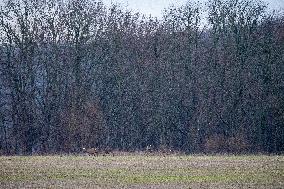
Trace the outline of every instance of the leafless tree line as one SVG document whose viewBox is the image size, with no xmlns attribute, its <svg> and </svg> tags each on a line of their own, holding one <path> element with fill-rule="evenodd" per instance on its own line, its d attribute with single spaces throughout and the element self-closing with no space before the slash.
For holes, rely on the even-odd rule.
<svg viewBox="0 0 284 189">
<path fill-rule="evenodd" d="M 141 150 L 151 145 L 154 150 L 165 149 L 179 150 L 189 153 L 210 153 L 214 152 L 245 153 L 263 152 L 268 153 L 281 153 L 284 149 L 284 15 L 268 13 L 266 6 L 262 1 L 236 0 L 209 0 L 205 6 L 195 3 L 177 7 L 172 6 L 165 10 L 162 20 L 126 10 L 118 5 L 107 7 L 100 1 L 78 0 L 8 0 L 1 6 L 0 20 L 0 151 L 4 154 L 16 154 L 80 152 L 83 147 L 130 151 Z M 206 20 L 202 19 L 206 13 Z"/>
</svg>

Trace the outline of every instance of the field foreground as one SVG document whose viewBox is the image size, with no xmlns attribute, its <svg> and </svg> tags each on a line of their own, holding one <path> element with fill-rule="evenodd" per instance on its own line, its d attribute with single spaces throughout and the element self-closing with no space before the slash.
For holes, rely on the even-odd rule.
<svg viewBox="0 0 284 189">
<path fill-rule="evenodd" d="M 165 156 L 156 156 L 130 155 L 128 156 L 99 156 L 95 157 L 89 156 L 32 156 L 28 157 L 24 156 L 0 157 L 0 188 L 95 188 L 169 188 L 167 189 L 190 188 L 232 188 L 236 189 L 241 188 L 280 189 L 284 189 L 284 156 Z"/>
</svg>

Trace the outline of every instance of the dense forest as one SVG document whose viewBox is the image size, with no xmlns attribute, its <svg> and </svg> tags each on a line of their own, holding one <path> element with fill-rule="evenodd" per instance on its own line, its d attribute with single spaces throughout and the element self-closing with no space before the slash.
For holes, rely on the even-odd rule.
<svg viewBox="0 0 284 189">
<path fill-rule="evenodd" d="M 205 4 L 187 2 L 184 6 L 171 6 L 164 10 L 162 19 L 143 15 L 128 10 L 116 4 L 106 7 L 102 1 L 81 0 L 10 0 L 1 5 L 0 16 L 0 154 L 31 154 L 76 153 L 81 152 L 83 147 L 128 151 L 140 151 L 151 145 L 155 151 L 168 149 L 190 153 L 283 153 L 284 148 L 284 12 L 269 11 L 266 4 L 259 0 L 210 0 Z"/>
</svg>

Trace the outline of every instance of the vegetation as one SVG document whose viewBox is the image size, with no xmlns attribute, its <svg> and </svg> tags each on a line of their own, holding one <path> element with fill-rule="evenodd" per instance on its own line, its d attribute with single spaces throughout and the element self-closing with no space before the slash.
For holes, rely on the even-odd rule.
<svg viewBox="0 0 284 189">
<path fill-rule="evenodd" d="M 181 156 L 155 156 L 133 155 L 129 154 L 125 156 L 38 156 L 25 157 L 25 156 L 0 157 L 1 168 L 0 175 L 0 187 L 9 188 L 15 188 L 15 186 L 23 188 L 27 187 L 42 188 L 57 188 L 62 186 L 68 188 L 148 188 L 151 186 L 155 188 L 191 188 L 261 188 L 280 188 L 284 187 L 283 179 L 284 175 L 284 160 L 283 156 Z"/>
<path fill-rule="evenodd" d="M 79 153 L 84 148 L 98 148 L 102 151 L 129 151 L 144 150 L 149 146 L 155 151 L 180 151 L 188 153 L 282 153 L 284 149 L 284 22 L 283 13 L 269 13 L 261 0 L 210 0 L 204 5 L 189 2 L 181 7 L 172 6 L 165 10 L 163 19 L 148 17 L 124 9 L 118 5 L 107 7 L 101 1 L 85 0 L 8 0 L 1 4 L 0 15 L 0 154 L 38 154 Z M 188 177 L 177 177 L 157 176 L 158 181 L 184 179 Z M 137 181 L 148 179 L 146 174 L 137 176 Z M 131 177 L 128 182 L 134 182 L 135 178 Z M 15 177 L 20 180 L 23 176 Z M 206 179 L 197 177 L 192 179 Z"/>
</svg>

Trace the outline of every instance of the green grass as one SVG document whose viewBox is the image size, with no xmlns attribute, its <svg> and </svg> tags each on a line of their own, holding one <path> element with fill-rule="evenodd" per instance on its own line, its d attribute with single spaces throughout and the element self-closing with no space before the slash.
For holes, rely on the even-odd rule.
<svg viewBox="0 0 284 189">
<path fill-rule="evenodd" d="M 238 186 L 242 183 L 242 188 L 258 188 L 262 186 L 265 188 L 284 188 L 284 156 L 169 156 L 165 157 L 159 156 L 148 156 L 136 155 L 134 156 L 100 156 L 96 157 L 86 156 L 33 156 L 29 157 L 25 156 L 0 157 L 0 188 L 20 186 L 23 188 L 27 187 L 32 183 L 39 183 L 34 188 L 47 188 L 40 184 L 56 187 L 56 183 L 64 183 L 67 187 L 70 183 L 77 188 L 103 188 L 110 187 L 108 188 L 135 186 L 148 186 L 153 185 L 158 187 L 166 185 L 190 187 L 203 184 L 215 187 L 212 188 L 225 188 L 231 186 Z"/>
</svg>

